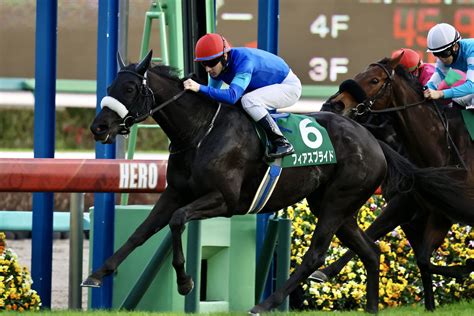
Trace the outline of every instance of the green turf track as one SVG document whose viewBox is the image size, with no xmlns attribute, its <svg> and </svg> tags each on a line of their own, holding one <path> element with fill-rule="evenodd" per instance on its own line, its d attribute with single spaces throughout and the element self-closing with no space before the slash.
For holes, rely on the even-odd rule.
<svg viewBox="0 0 474 316">
<path fill-rule="evenodd" d="M 167 316 L 185 316 L 200 315 L 223 316 L 240 316 L 249 315 L 246 313 L 210 313 L 196 314 L 174 313 L 143 312 L 137 311 L 133 312 L 129 311 L 68 311 L 64 310 L 46 311 L 38 312 L 25 312 L 21 313 L 15 312 L 3 312 L 2 315 L 29 315 L 36 315 L 41 316 L 45 315 L 62 316 L 130 316 L 150 316 L 154 315 Z M 397 316 L 414 315 L 439 316 L 437 315 L 454 316 L 470 316 L 474 315 L 474 300 L 448 305 L 438 307 L 435 312 L 426 312 L 420 304 L 415 307 L 401 307 L 381 310 L 378 315 L 385 316 L 392 315 Z M 368 315 L 361 311 L 337 312 L 329 311 L 327 312 L 319 311 L 297 312 L 293 311 L 288 313 L 278 312 L 268 313 L 261 315 L 276 316 L 314 316 L 324 315 L 329 316 L 340 315 L 345 316 Z"/>
</svg>

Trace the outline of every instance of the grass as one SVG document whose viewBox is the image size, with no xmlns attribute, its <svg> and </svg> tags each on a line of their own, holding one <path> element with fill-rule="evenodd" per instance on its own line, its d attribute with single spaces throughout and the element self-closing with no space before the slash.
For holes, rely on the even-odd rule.
<svg viewBox="0 0 474 316">
<path fill-rule="evenodd" d="M 474 314 L 474 300 L 466 302 L 462 302 L 438 307 L 435 312 L 428 312 L 424 310 L 423 306 L 418 305 L 415 307 L 406 306 L 381 310 L 378 315 L 385 316 L 403 316 L 408 315 L 419 316 L 437 316 L 441 315 L 450 316 L 470 316 Z M 21 315 L 42 315 L 65 316 L 82 316 L 85 314 L 92 316 L 150 316 L 154 315 L 167 316 L 183 316 L 200 315 L 223 316 L 240 316 L 249 315 L 245 312 L 237 313 L 238 312 L 226 313 L 222 312 L 218 313 L 192 314 L 164 312 L 122 311 L 79 311 L 57 310 L 51 311 L 46 310 L 39 312 L 25 312 Z M 290 312 L 275 312 L 264 314 L 270 316 L 322 316 L 335 315 L 350 316 L 363 315 L 366 313 L 359 311 L 349 311 L 345 312 L 335 311 L 314 311 L 298 312 L 292 311 Z M 18 315 L 18 312 L 4 312 L 3 315 Z"/>
</svg>

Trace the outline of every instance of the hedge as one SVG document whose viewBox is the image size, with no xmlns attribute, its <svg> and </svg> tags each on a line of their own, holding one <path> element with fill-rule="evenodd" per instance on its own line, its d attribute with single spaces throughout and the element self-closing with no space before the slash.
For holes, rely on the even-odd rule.
<svg viewBox="0 0 474 316">
<path fill-rule="evenodd" d="M 402 230 L 397 228 L 378 242 L 381 252 L 380 271 L 379 308 L 419 304 L 423 299 L 423 289 L 419 272 L 413 252 Z M 336 310 L 363 309 L 366 302 L 366 293 L 365 289 L 366 271 L 361 261 L 357 258 L 353 260 L 342 270 L 340 274 L 327 282 L 323 283 L 308 281 L 302 284 L 303 290 L 302 309 Z M 433 255 L 432 262 L 439 265 L 465 264 L 467 259 L 474 257 L 474 230 L 469 226 L 454 225 L 443 244 Z M 308 208 L 307 203 L 304 201 L 286 209 L 286 213 L 293 221 L 292 234 L 291 263 L 292 270 L 302 262 L 302 258 L 308 247 L 317 221 Z M 474 298 L 474 271 L 468 279 L 458 280 L 433 274 L 433 282 L 436 304 L 445 304 Z M 381 211 L 385 203 L 384 199 L 380 196 L 373 196 L 361 209 L 358 216 L 359 225 L 365 230 Z M 326 261 L 326 265 L 335 262 L 346 250 L 335 236 L 331 243 Z"/>
<path fill-rule="evenodd" d="M 95 115 L 95 109 L 83 108 L 61 108 L 56 111 L 56 138 L 55 149 L 59 151 L 66 150 L 80 150 L 95 151 L 95 142 L 89 127 L 93 120 Z M 34 142 L 34 109 L 0 109 L 0 132 L 1 138 L 0 147 L 3 149 L 32 149 Z M 137 140 L 137 148 L 141 151 L 166 151 L 168 148 L 168 141 L 166 135 L 159 129 L 139 129 Z M 150 124 L 155 124 L 152 119 L 148 119 L 145 123 Z"/>
</svg>

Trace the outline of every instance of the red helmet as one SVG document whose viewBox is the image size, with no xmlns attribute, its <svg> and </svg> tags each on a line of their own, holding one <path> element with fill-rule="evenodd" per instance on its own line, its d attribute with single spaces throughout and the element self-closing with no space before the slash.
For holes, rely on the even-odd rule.
<svg viewBox="0 0 474 316">
<path fill-rule="evenodd" d="M 400 61 L 400 64 L 404 66 L 409 72 L 413 72 L 423 63 L 418 53 L 415 51 L 411 49 L 407 48 L 402 48 L 392 53 L 392 58 L 398 57 L 403 51 L 403 55 Z"/>
<path fill-rule="evenodd" d="M 214 59 L 220 57 L 225 53 L 231 50 L 231 48 L 226 39 L 222 35 L 215 33 L 210 33 L 201 37 L 197 42 L 195 48 L 195 57 L 194 61 L 205 61 Z"/>
</svg>

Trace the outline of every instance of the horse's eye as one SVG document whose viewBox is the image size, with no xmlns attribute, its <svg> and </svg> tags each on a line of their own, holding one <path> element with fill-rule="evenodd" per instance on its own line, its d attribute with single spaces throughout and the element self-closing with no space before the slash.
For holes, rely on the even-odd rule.
<svg viewBox="0 0 474 316">
<path fill-rule="evenodd" d="M 374 84 L 378 84 L 379 83 L 379 79 L 375 78 L 371 80 L 371 83 Z"/>
<path fill-rule="evenodd" d="M 129 89 L 128 87 L 126 91 L 129 93 L 131 93 L 135 90 L 131 87 L 129 87 Z"/>
</svg>

